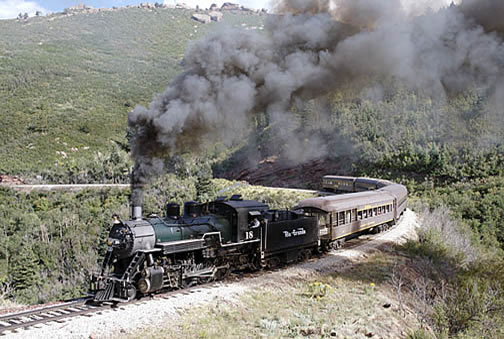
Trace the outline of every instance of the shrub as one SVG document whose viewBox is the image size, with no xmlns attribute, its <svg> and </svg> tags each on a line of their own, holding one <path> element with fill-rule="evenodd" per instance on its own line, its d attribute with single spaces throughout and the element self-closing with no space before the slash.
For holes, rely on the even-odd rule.
<svg viewBox="0 0 504 339">
<path fill-rule="evenodd" d="M 485 250 L 475 240 L 474 235 L 468 226 L 456 220 L 449 209 L 445 207 L 430 209 L 420 203 L 416 208 L 419 212 L 421 226 L 418 230 L 419 242 L 409 241 L 404 248 L 415 259 L 408 265 L 415 270 L 417 277 L 409 284 L 415 299 L 413 303 L 420 319 L 429 323 L 440 337 L 472 334 L 484 337 L 494 337 L 498 333 L 504 333 L 504 323 L 500 320 L 504 315 L 504 259 L 498 252 Z"/>
</svg>

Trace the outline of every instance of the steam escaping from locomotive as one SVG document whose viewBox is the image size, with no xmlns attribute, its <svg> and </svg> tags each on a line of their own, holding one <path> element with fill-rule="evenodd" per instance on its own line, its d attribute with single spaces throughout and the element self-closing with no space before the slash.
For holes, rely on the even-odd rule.
<svg viewBox="0 0 504 339">
<path fill-rule="evenodd" d="M 197 151 L 218 140 L 226 144 L 231 144 L 244 135 L 250 120 L 258 113 L 265 113 L 270 123 L 289 123 L 291 104 L 320 97 L 342 86 L 361 83 L 357 80 L 376 78 L 396 78 L 411 87 L 439 97 L 471 87 L 495 88 L 494 101 L 501 116 L 504 104 L 502 86 L 504 78 L 504 47 L 502 42 L 504 6 L 500 0 L 462 0 L 451 6 L 446 1 L 354 0 L 285 0 L 274 2 L 276 13 L 267 19 L 264 33 L 251 30 L 223 28 L 189 45 L 184 60 L 185 71 L 176 78 L 163 93 L 154 98 L 149 107 L 137 106 L 129 115 L 129 126 L 133 130 L 132 153 L 136 163 L 134 184 L 147 182 L 150 177 L 163 172 L 165 160 L 182 151 Z M 299 152 L 319 154 L 326 151 L 321 144 L 313 141 L 313 150 L 303 150 Z M 285 134 L 285 140 L 297 138 Z"/>
</svg>

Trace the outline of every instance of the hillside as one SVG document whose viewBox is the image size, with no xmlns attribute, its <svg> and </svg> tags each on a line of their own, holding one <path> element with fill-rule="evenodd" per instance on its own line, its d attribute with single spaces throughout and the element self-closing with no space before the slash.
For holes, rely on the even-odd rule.
<svg viewBox="0 0 504 339">
<path fill-rule="evenodd" d="M 203 25 L 191 19 L 192 12 L 188 10 L 160 8 L 154 9 L 124 8 L 119 10 L 69 15 L 57 14 L 46 17 L 34 17 L 26 21 L 0 20 L 0 114 L 3 119 L 0 128 L 0 173 L 14 174 L 25 173 L 29 175 L 38 174 L 43 169 L 52 168 L 85 159 L 93 159 L 97 152 L 108 153 L 112 143 L 126 144 L 127 114 L 136 104 L 147 105 L 155 94 L 164 90 L 170 81 L 182 69 L 179 65 L 189 42 L 202 36 L 210 30 L 218 29 L 220 24 L 235 25 L 247 24 L 258 26 L 264 18 L 260 16 L 226 13 L 223 22 Z"/>
</svg>

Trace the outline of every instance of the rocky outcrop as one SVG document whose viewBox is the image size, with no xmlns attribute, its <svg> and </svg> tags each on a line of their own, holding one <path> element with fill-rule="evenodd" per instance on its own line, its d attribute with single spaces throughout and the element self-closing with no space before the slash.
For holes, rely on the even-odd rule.
<svg viewBox="0 0 504 339">
<path fill-rule="evenodd" d="M 68 14 L 72 13 L 76 13 L 87 12 L 93 10 L 93 7 L 88 6 L 84 4 L 77 4 L 77 5 L 69 7 L 64 9 L 63 13 Z"/>
<path fill-rule="evenodd" d="M 123 7 L 101 8 L 94 8 L 83 3 L 67 8 L 61 13 L 51 13 L 46 16 L 53 20 L 55 16 L 61 15 L 70 16 L 78 14 L 89 14 L 101 12 L 122 10 L 123 9 L 138 8 L 151 11 L 158 9 L 170 9 L 195 10 L 185 3 L 167 4 L 158 2 L 154 3 L 147 2 L 143 2 L 138 5 L 127 5 Z M 240 13 L 254 15 L 263 15 L 267 13 L 266 9 L 259 10 L 251 9 L 232 2 L 224 2 L 220 9 L 214 2 L 209 9 L 203 10 L 197 6 L 196 11 L 192 16 L 192 19 L 204 24 L 212 22 L 219 22 L 223 20 L 223 12 L 230 12 L 236 14 Z M 22 17 L 17 20 L 27 20 Z"/>
<path fill-rule="evenodd" d="M 223 13 L 218 11 L 212 11 L 208 13 L 212 21 L 219 22 L 221 21 L 223 17 Z"/>
<path fill-rule="evenodd" d="M 141 3 L 139 4 L 139 8 L 149 9 L 153 9 L 156 7 L 152 4 L 147 2 L 148 3 Z"/>
<path fill-rule="evenodd" d="M 77 4 L 77 5 L 66 8 L 70 11 L 79 11 L 92 9 L 93 8 L 84 4 Z"/>
<path fill-rule="evenodd" d="M 221 7 L 221 10 L 240 10 L 241 8 L 239 4 L 237 4 L 229 2 L 225 2 Z"/>
<path fill-rule="evenodd" d="M 212 21 L 211 16 L 207 14 L 195 13 L 191 16 L 192 19 L 204 24 L 210 23 Z"/>
<path fill-rule="evenodd" d="M 176 9 L 191 9 L 191 7 L 184 3 L 177 3 L 175 6 Z"/>
<path fill-rule="evenodd" d="M 0 174 L 0 185 L 17 185 L 24 184 L 23 180 L 19 177 L 15 176 L 11 176 Z"/>
</svg>

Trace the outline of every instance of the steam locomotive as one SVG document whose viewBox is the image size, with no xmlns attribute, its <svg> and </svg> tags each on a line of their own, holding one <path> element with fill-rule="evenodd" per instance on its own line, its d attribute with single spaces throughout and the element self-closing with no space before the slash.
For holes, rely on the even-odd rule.
<svg viewBox="0 0 504 339">
<path fill-rule="evenodd" d="M 157 217 L 141 218 L 141 208 L 135 206 L 132 220 L 123 221 L 116 217 L 108 239 L 108 249 L 101 269 L 101 273 L 92 277 L 90 291 L 96 302 L 111 301 L 127 301 L 135 298 L 139 292 L 142 296 L 159 290 L 183 288 L 204 282 L 221 279 L 234 270 L 256 269 L 267 266 L 271 267 L 309 257 L 318 246 L 318 227 L 316 218 L 296 211 L 280 210 L 270 210 L 266 204 L 251 200 L 244 200 L 237 194 L 228 200 L 222 199 L 203 205 L 193 201 L 184 204 L 183 214 L 179 215 L 180 206 L 172 202 L 166 206 L 166 214 L 164 218 Z"/>
<path fill-rule="evenodd" d="M 292 210 L 270 210 L 266 204 L 252 200 L 243 200 L 241 196 L 235 195 L 228 200 L 221 198 L 209 203 L 202 204 L 193 201 L 184 203 L 182 215 L 179 204 L 167 203 L 164 217 L 152 216 L 146 218 L 142 217 L 141 207 L 134 207 L 131 220 L 124 221 L 116 216 L 109 235 L 107 251 L 99 274 L 91 276 L 90 293 L 96 302 L 111 301 L 115 302 L 128 301 L 142 295 L 147 295 L 158 291 L 184 288 L 200 283 L 222 279 L 232 271 L 273 267 L 309 258 L 315 253 L 338 247 L 347 239 L 369 231 L 376 232 L 384 230 L 396 223 L 406 207 L 407 190 L 404 186 L 381 180 L 363 178 L 331 177 L 332 191 L 351 192 L 355 193 L 307 199 L 303 200 Z M 327 190 L 326 184 L 328 179 L 324 176 L 324 185 Z"/>
</svg>

